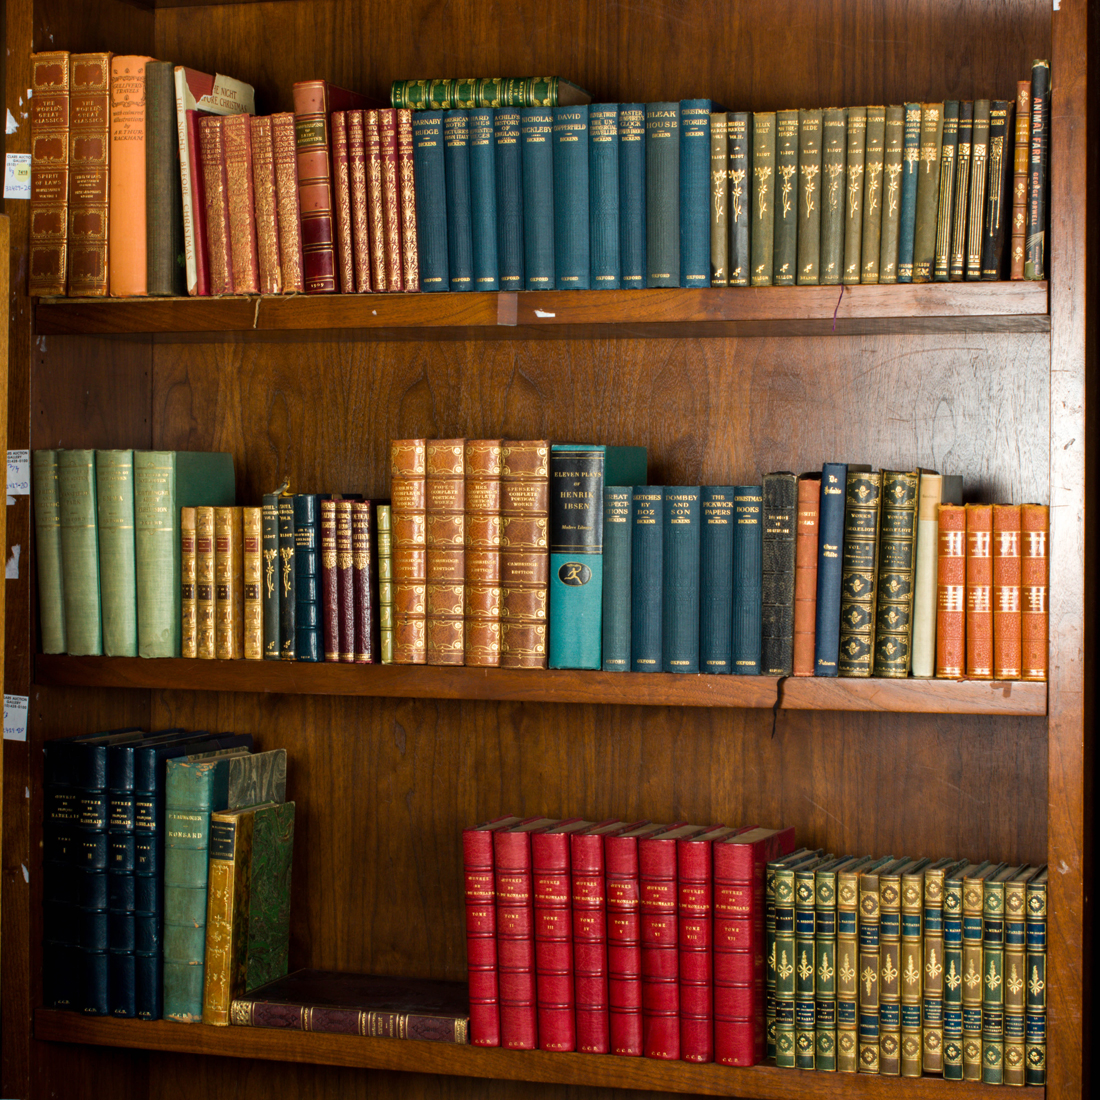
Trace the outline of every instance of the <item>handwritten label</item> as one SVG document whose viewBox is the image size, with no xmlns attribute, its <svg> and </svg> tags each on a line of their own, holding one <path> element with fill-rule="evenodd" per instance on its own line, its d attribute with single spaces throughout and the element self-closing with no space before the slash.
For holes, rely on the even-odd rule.
<svg viewBox="0 0 1100 1100">
<path fill-rule="evenodd" d="M 27 722 L 29 697 L 4 694 L 4 739 L 26 741 Z"/>
<path fill-rule="evenodd" d="M 7 455 L 7 496 L 30 495 L 30 450 L 8 450 Z"/>
<path fill-rule="evenodd" d="M 7 153 L 5 162 L 4 199 L 31 199 L 31 155 L 20 153 Z"/>
</svg>

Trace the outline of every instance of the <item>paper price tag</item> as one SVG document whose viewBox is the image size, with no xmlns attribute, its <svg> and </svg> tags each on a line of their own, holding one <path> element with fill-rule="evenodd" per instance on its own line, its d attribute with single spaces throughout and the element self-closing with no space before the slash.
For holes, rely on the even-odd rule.
<svg viewBox="0 0 1100 1100">
<path fill-rule="evenodd" d="M 31 199 L 31 155 L 20 153 L 7 153 L 5 160 L 4 199 Z"/>
<path fill-rule="evenodd" d="M 4 694 L 4 739 L 26 741 L 27 722 L 29 697 Z"/>
<path fill-rule="evenodd" d="M 7 496 L 30 495 L 30 450 L 8 450 L 7 455 Z"/>
</svg>

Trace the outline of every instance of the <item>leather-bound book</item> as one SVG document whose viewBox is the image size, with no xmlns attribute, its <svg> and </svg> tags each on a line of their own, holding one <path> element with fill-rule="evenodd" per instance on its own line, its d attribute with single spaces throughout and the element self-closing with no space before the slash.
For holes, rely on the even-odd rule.
<svg viewBox="0 0 1100 1100">
<path fill-rule="evenodd" d="M 464 615 L 465 611 L 465 529 L 466 525 L 465 472 L 465 439 L 428 440 L 426 447 L 426 616 L 427 664 L 461 665 L 465 663 Z"/>
<path fill-rule="evenodd" d="M 548 650 L 547 644 L 549 557 L 549 440 L 506 441 L 502 447 L 501 514 L 501 667 L 522 668 L 547 668 Z"/>
<path fill-rule="evenodd" d="M 1003 978 L 1004 1004 L 1003 1029 L 1003 1084 L 1019 1087 L 1025 1085 L 1026 1067 L 1026 1034 L 1025 991 L 1027 987 L 1026 951 L 1027 883 L 1039 872 L 1036 866 L 1026 866 L 1004 884 L 1004 955 Z"/>
<path fill-rule="evenodd" d="M 108 258 L 107 254 L 110 133 L 110 53 L 71 54 L 70 61 L 70 150 L 69 157 L 68 292 L 69 297 L 104 296 L 108 293 Z"/>
<path fill-rule="evenodd" d="M 421 439 L 391 441 L 391 486 L 392 506 L 394 662 L 400 664 L 427 664 L 426 611 L 427 559 L 426 478 L 426 441 Z"/>
<path fill-rule="evenodd" d="M 823 145 L 823 111 L 802 109 L 799 113 L 799 194 L 797 242 L 797 282 L 801 285 L 818 285 L 821 280 L 821 220 L 823 185 L 822 165 Z"/>
<path fill-rule="evenodd" d="M 341 293 L 354 293 L 355 288 L 352 199 L 348 136 L 348 111 L 334 111 L 330 117 L 332 156 L 332 176 L 335 256 L 338 288 Z"/>
<path fill-rule="evenodd" d="M 875 858 L 865 857 L 855 864 L 846 866 L 837 872 L 836 1021 L 836 1070 L 842 1073 L 856 1073 L 859 1069 L 859 1040 L 858 1011 L 860 991 L 859 970 L 860 879 L 864 872 L 873 872 L 889 863 L 892 857 Z"/>
<path fill-rule="evenodd" d="M 497 220 L 497 249 L 500 290 L 517 291 L 524 289 L 524 229 L 521 132 L 520 111 L 516 108 L 497 107 L 494 111 L 495 178 Z"/>
<path fill-rule="evenodd" d="M 971 161 L 965 277 L 967 281 L 978 280 L 981 274 L 982 240 L 986 202 L 990 120 L 990 101 L 986 99 L 975 100 L 971 150 Z"/>
<path fill-rule="evenodd" d="M 65 615 L 62 573 L 58 468 L 58 451 L 51 449 L 37 449 L 32 452 L 32 485 L 35 528 L 36 560 L 36 585 L 38 589 L 39 613 L 39 638 L 43 653 L 62 653 L 66 651 L 65 628 Z"/>
<path fill-rule="evenodd" d="M 925 861 L 925 866 L 912 868 L 903 874 L 901 882 L 900 956 L 897 966 L 900 976 L 900 1076 L 905 1077 L 920 1077 L 922 1073 L 921 1057 L 922 1047 L 921 1019 L 922 1009 L 922 932 L 924 879 L 926 870 L 934 866 L 942 868 L 951 861 L 945 858 L 935 865 Z"/>
<path fill-rule="evenodd" d="M 963 879 L 962 976 L 962 1080 L 981 1081 L 983 1074 L 982 1035 L 985 976 L 983 954 L 983 907 L 985 891 L 989 882 L 1015 871 L 1004 863 L 988 865 Z"/>
<path fill-rule="evenodd" d="M 327 662 L 336 662 L 341 659 L 340 642 L 340 599 L 336 544 L 337 540 L 337 502 L 332 499 L 321 499 L 319 503 L 320 521 L 319 526 L 320 548 L 320 585 L 322 620 L 321 638 L 323 659 Z M 350 540 L 350 507 L 348 513 L 348 534 Z"/>
<path fill-rule="evenodd" d="M 823 111 L 822 136 L 820 255 L 820 282 L 824 285 L 839 285 L 843 269 L 845 233 L 847 120 L 847 108 L 830 108 Z"/>
<path fill-rule="evenodd" d="M 502 440 L 467 440 L 465 454 L 466 483 L 465 488 L 465 664 L 473 666 L 498 667 L 500 660 L 501 573 L 500 568 Z"/>
<path fill-rule="evenodd" d="M 750 286 L 751 266 L 750 227 L 752 223 L 752 115 L 747 112 L 730 112 L 727 116 L 728 172 L 729 208 L 727 218 L 729 229 L 729 286 Z"/>
<path fill-rule="evenodd" d="M 241 659 L 243 655 L 244 630 L 243 569 L 243 546 L 242 513 L 240 507 L 219 507 L 214 509 L 215 531 L 215 654 L 218 659 Z"/>
<path fill-rule="evenodd" d="M 494 110 L 490 107 L 472 109 L 470 116 L 470 168 L 474 284 L 476 290 L 495 291 L 500 289 L 500 272 L 498 236 L 496 146 L 494 131 Z"/>
<path fill-rule="evenodd" d="M 29 290 L 30 295 L 61 295 L 65 293 L 67 278 L 67 236 L 69 217 L 70 164 L 70 55 L 68 50 L 32 54 L 31 123 L 31 180 Z"/>
<path fill-rule="evenodd" d="M 279 492 L 263 494 L 261 516 L 261 532 L 263 567 L 263 659 L 268 660 L 280 660 L 280 625 L 281 573 L 279 549 Z"/>
<path fill-rule="evenodd" d="M 226 174 L 232 278 L 231 282 L 233 294 L 259 294 L 259 264 L 257 252 L 257 233 L 254 198 L 250 120 L 248 115 L 238 114 L 225 117 L 222 123 L 226 163 Z"/>
<path fill-rule="evenodd" d="M 819 536 L 814 650 L 814 674 L 820 676 L 837 676 L 839 644 L 842 567 L 842 554 L 844 539 L 844 512 L 847 465 L 838 463 L 825 463 L 822 470 L 819 516 Z"/>
<path fill-rule="evenodd" d="M 470 1021 L 469 1042 L 478 1046 L 500 1046 L 500 1020 L 496 932 L 497 928 L 496 893 L 492 832 L 518 824 L 521 819 L 515 816 L 506 816 L 462 830 L 466 939 Z"/>
<path fill-rule="evenodd" d="M 1004 273 L 1003 257 L 1010 219 L 1011 205 L 1010 187 L 1012 175 L 1011 170 L 1013 159 L 1013 102 L 1005 100 L 992 100 L 990 108 L 990 131 L 987 176 L 987 193 L 985 205 L 980 278 L 991 282 L 1000 279 Z"/>
<path fill-rule="evenodd" d="M 857 973 L 862 976 L 858 983 L 858 1069 L 859 1073 L 876 1074 L 880 1072 L 880 977 L 881 947 L 880 943 L 881 917 L 879 883 L 880 875 L 908 862 L 907 858 L 888 862 L 861 872 L 859 876 L 859 928 Z"/>
<path fill-rule="evenodd" d="M 941 475 L 935 471 L 921 470 L 919 495 L 917 507 L 916 562 L 913 590 L 911 660 L 911 673 L 914 677 L 929 678 L 935 676 L 936 654 L 938 545 L 939 539 L 938 509 L 941 503 L 961 504 L 962 478 L 956 475 Z"/>
<path fill-rule="evenodd" d="M 389 656 L 392 664 L 393 624 L 392 536 L 389 504 L 355 500 L 351 502 L 351 552 L 353 620 L 349 625 L 341 604 L 341 647 L 345 630 L 349 630 L 350 644 L 354 662 L 365 664 L 381 663 L 385 654 L 383 628 L 388 632 Z M 383 574 L 385 579 L 389 625 L 384 628 L 382 596 Z M 347 592 L 347 583 L 341 574 L 342 596 Z M 338 511 L 338 553 L 340 548 L 340 520 Z"/>
<path fill-rule="evenodd" d="M 710 283 L 709 250 L 710 230 L 709 206 L 710 198 L 710 118 L 714 105 L 710 99 L 685 99 L 680 102 L 680 170 L 679 175 L 680 287 L 708 287 Z"/>
<path fill-rule="evenodd" d="M 335 293 L 340 285 L 334 245 L 335 234 L 330 146 L 329 116 L 332 112 L 366 108 L 372 105 L 365 97 L 330 84 L 322 79 L 294 83 L 293 90 L 297 151 L 299 199 L 300 204 L 305 290 L 310 293 Z"/>
<path fill-rule="evenodd" d="M 633 516 L 633 488 L 629 487 L 604 485 L 604 585 L 602 599 L 602 667 L 604 671 L 629 671 L 631 666 L 632 541 Z M 706 627 L 701 625 L 701 649 L 706 647 Z"/>
<path fill-rule="evenodd" d="M 1022 543 L 1021 598 L 1022 680 L 1045 681 L 1048 676 L 1048 647 L 1049 507 L 1044 505 L 1026 504 L 1021 506 L 1021 537 Z"/>
<path fill-rule="evenodd" d="M 910 471 L 883 471 L 883 479 L 878 559 L 874 662 L 874 676 L 902 678 L 909 676 L 911 663 L 917 538 L 917 515 L 921 473 L 919 469 Z"/>
<path fill-rule="evenodd" d="M 1025 1085 L 1044 1087 L 1047 1081 L 1046 1060 L 1046 1016 L 1047 996 L 1045 979 L 1047 971 L 1047 923 L 1048 868 L 1044 865 L 1026 885 L 1026 968 L 1028 976 L 1025 998 Z"/>
<path fill-rule="evenodd" d="M 469 109 L 499 103 L 506 106 L 524 106 L 544 103 L 550 106 L 590 103 L 592 96 L 582 88 L 561 77 L 536 76 L 515 78 L 438 78 L 394 81 L 391 86 L 390 101 L 396 107 L 403 106 L 419 110 L 431 105 Z"/>
<path fill-rule="evenodd" d="M 765 475 L 763 482 L 762 582 L 761 587 L 761 674 L 789 676 L 793 668 L 797 501 L 798 495 L 798 480 L 793 473 L 782 472 Z"/>
<path fill-rule="evenodd" d="M 885 143 L 883 177 L 881 236 L 880 241 L 879 284 L 893 284 L 897 282 L 898 260 L 898 236 L 899 232 L 905 120 L 905 109 L 900 104 L 886 107 L 885 120 Z"/>
<path fill-rule="evenodd" d="M 645 129 L 646 193 L 645 197 L 646 231 L 647 287 L 675 287 L 680 285 L 681 264 L 679 231 L 681 115 L 680 104 L 674 100 L 645 104 Z"/>
<path fill-rule="evenodd" d="M 295 559 L 296 546 L 295 535 L 294 495 L 284 491 L 278 498 L 279 599 L 280 617 L 280 659 L 294 661 L 297 656 L 297 632 L 296 628 L 297 600 L 296 583 L 297 573 Z"/>
<path fill-rule="evenodd" d="M 321 636 L 321 613 L 318 497 L 314 494 L 295 494 L 293 499 L 294 527 L 294 540 L 296 661 L 322 661 Z"/>
<path fill-rule="evenodd" d="M 920 138 L 922 111 L 920 103 L 907 103 L 904 108 L 903 165 L 901 188 L 901 206 L 899 220 L 898 251 L 898 283 L 909 283 L 913 282 L 913 263 L 916 204 L 920 167 Z"/>
<path fill-rule="evenodd" d="M 216 610 L 215 512 L 215 508 L 207 506 L 201 506 L 196 509 L 196 656 L 202 659 L 214 659 L 216 655 L 216 639 L 217 633 Z"/>
<path fill-rule="evenodd" d="M 662 586 L 663 580 L 664 488 L 660 486 L 635 486 L 632 498 L 633 518 L 631 545 L 631 672 L 658 672 L 662 670 L 663 652 L 663 609 Z"/>
<path fill-rule="evenodd" d="M 412 111 L 400 108 L 397 112 L 397 153 L 398 157 L 401 254 L 403 289 L 407 292 L 419 291 L 419 272 L 418 239 L 415 200 L 415 178 L 413 150 Z"/>
<path fill-rule="evenodd" d="M 589 165 L 589 109 L 587 105 L 553 108 L 553 140 L 554 238 L 555 282 L 558 289 L 589 289 L 591 284 Z"/>
<path fill-rule="evenodd" d="M 368 213 L 369 203 L 367 177 L 365 124 L 363 111 L 345 111 L 348 148 L 348 164 L 350 195 L 350 226 L 352 238 L 352 254 L 354 273 L 354 288 L 359 294 L 371 291 L 369 218 Z"/>
<path fill-rule="evenodd" d="M 963 940 L 963 886 L 965 878 L 988 866 L 988 861 L 980 864 L 963 861 L 961 865 L 947 872 L 944 883 L 943 902 L 943 966 L 944 970 L 942 1072 L 944 1080 L 963 1080 L 963 1015 L 962 998 L 963 976 L 962 962 Z"/>
<path fill-rule="evenodd" d="M 294 114 L 287 112 L 281 112 L 271 116 L 279 239 L 279 258 L 283 291 L 287 293 L 302 293 L 305 289 L 303 269 L 302 236 L 298 183 L 297 153 Z"/>
<path fill-rule="evenodd" d="M 966 561 L 966 675 L 968 679 L 993 679 L 993 602 L 992 598 L 993 578 L 993 505 L 967 504 L 966 509 L 967 516 Z"/>
<path fill-rule="evenodd" d="M 1025 241 L 1024 279 L 1039 280 L 1046 278 L 1046 233 L 1048 214 L 1048 175 L 1050 136 L 1050 64 L 1046 59 L 1032 61 L 1030 143 L 1028 179 L 1027 219 Z"/>
<path fill-rule="evenodd" d="M 416 219 L 419 247 L 421 290 L 428 292 L 440 292 L 449 290 L 449 272 L 447 214 L 443 141 L 443 114 L 439 111 L 419 111 L 413 118 L 413 149 L 415 181 Z"/>
<path fill-rule="evenodd" d="M 1021 510 L 1019 505 L 993 505 L 993 584 L 992 593 L 994 644 L 993 678 L 1000 680 L 1020 679 L 1022 672 L 1021 629 L 1021 590 L 1022 568 L 1020 523 Z"/>
<path fill-rule="evenodd" d="M 729 212 L 729 151 L 727 114 L 723 112 L 713 112 L 710 119 L 711 169 L 710 194 L 711 268 L 711 286 L 729 286 L 729 254 L 730 232 L 728 220 Z"/>
<path fill-rule="evenodd" d="M 885 158 L 885 106 L 868 106 L 867 111 L 867 123 L 864 165 L 864 191 L 860 283 L 877 283 L 879 279 L 879 268 L 881 244 L 883 173 Z"/>
<path fill-rule="evenodd" d="M 355 611 L 353 514 L 352 510 L 353 500 L 342 498 L 334 502 L 335 595 L 336 615 L 336 661 L 353 664 L 355 658 Z M 324 536 L 325 502 L 322 502 L 322 549 L 324 552 Z"/>
<path fill-rule="evenodd" d="M 997 874 L 986 879 L 983 885 L 982 932 L 981 1061 L 981 1080 L 984 1085 L 1004 1085 L 1004 1017 L 1006 986 L 1005 959 L 1006 887 L 1008 882 L 1027 871 L 1027 865 L 1007 867 Z M 1017 985 L 1023 982 L 1022 976 L 1017 974 Z"/>
<path fill-rule="evenodd" d="M 761 486 L 736 486 L 734 492 L 733 580 L 732 599 L 732 673 L 743 675 L 759 675 L 761 670 L 762 622 L 762 569 L 763 495 Z"/>
<path fill-rule="evenodd" d="M 389 290 L 386 258 L 385 221 L 385 205 L 382 182 L 382 159 L 381 136 L 379 128 L 379 111 L 363 111 L 362 115 L 364 128 L 366 178 L 367 239 L 370 256 L 371 280 L 370 289 L 376 292 L 383 292 Z M 451 230 L 450 204 L 448 201 L 448 234 Z M 448 257 L 452 251 L 448 244 Z"/>
<path fill-rule="evenodd" d="M 185 658 L 197 658 L 196 581 L 196 508 L 184 506 L 181 510 L 181 656 Z"/>
<path fill-rule="evenodd" d="M 773 285 L 795 285 L 798 263 L 799 147 L 799 113 L 796 109 L 776 111 L 775 184 L 775 211 L 773 249 Z"/>
<path fill-rule="evenodd" d="M 967 511 L 962 504 L 941 504 L 938 509 L 938 560 L 935 674 L 937 678 L 963 679 L 966 667 L 966 577 Z"/>
<path fill-rule="evenodd" d="M 255 117 L 249 119 L 252 161 L 254 210 L 257 244 L 258 274 L 258 292 L 262 294 L 279 294 L 284 289 L 280 261 L 279 225 L 277 210 L 277 189 L 275 169 L 272 121 L 271 116 Z"/>
<path fill-rule="evenodd" d="M 662 667 L 665 672 L 699 673 L 700 609 L 700 486 L 667 486 L 664 491 L 663 574 L 661 586 L 662 600 Z M 599 664 L 597 655 L 590 668 Z"/>
<path fill-rule="evenodd" d="M 955 202 L 966 200 L 961 196 L 956 196 L 954 187 L 957 174 L 956 159 L 959 154 L 960 102 L 952 100 L 944 102 L 942 142 L 939 166 L 940 172 L 936 241 L 933 265 L 933 280 L 947 282 L 949 277 L 950 260 Z"/>
<path fill-rule="evenodd" d="M 948 270 L 949 281 L 960 281 L 965 278 L 971 156 L 973 133 L 973 101 L 962 101 L 959 106 L 958 135 L 955 178 L 953 188 L 954 197 Z"/>
<path fill-rule="evenodd" d="M 379 659 L 381 663 L 394 663 L 395 621 L 393 599 L 394 594 L 392 512 L 391 505 L 387 502 L 378 503 L 375 513 L 378 581 L 377 594 L 378 599 L 377 608 Z M 357 609 L 359 605 L 359 591 L 357 587 Z"/>
<path fill-rule="evenodd" d="M 465 110 L 453 109 L 444 113 L 443 122 L 444 137 L 445 185 L 447 208 L 449 287 L 451 291 L 474 291 L 472 223 L 469 152 L 469 113 Z M 370 171 L 371 205 L 372 257 L 379 257 L 378 249 L 382 240 L 382 206 L 380 188 L 377 207 L 379 226 L 375 230 L 374 168 Z M 552 160 L 550 131 L 546 133 L 551 174 L 547 181 L 552 187 Z M 375 289 L 386 290 L 387 286 L 376 278 Z M 384 242 L 381 257 L 384 264 Z M 368 134 L 368 157 L 370 152 Z"/>
<path fill-rule="evenodd" d="M 792 672 L 797 676 L 812 676 L 814 671 L 815 627 L 816 623 L 819 516 L 821 485 L 821 474 L 807 474 L 798 478 L 797 491 Z"/>
<path fill-rule="evenodd" d="M 878 540 L 882 485 L 882 473 L 860 465 L 849 465 L 847 474 L 840 607 L 840 633 L 838 671 L 840 676 L 868 677 L 872 673 L 875 635 Z"/>
<path fill-rule="evenodd" d="M 243 586 L 243 622 L 244 626 L 243 657 L 249 660 L 263 660 L 263 589 L 262 528 L 261 509 L 256 507 L 242 507 Z"/>
<path fill-rule="evenodd" d="M 223 128 L 224 119 L 218 116 L 199 119 L 199 139 L 204 185 L 206 244 L 208 266 L 209 294 L 216 296 L 232 293 L 233 277 L 229 212 L 228 177 Z"/>
<path fill-rule="evenodd" d="M 750 283 L 754 286 L 773 285 L 774 261 L 776 183 L 776 112 L 756 112 L 752 117 L 751 164 L 751 180 L 752 194 L 749 244 L 751 259 Z"/>
<path fill-rule="evenodd" d="M 701 490 L 701 522 L 699 573 L 700 621 L 699 671 L 714 674 L 727 674 L 731 672 L 732 654 L 732 611 L 734 495 L 732 486 L 704 486 Z"/>
<path fill-rule="evenodd" d="M 943 1018 L 946 964 L 944 946 L 944 894 L 946 878 L 966 864 L 966 860 L 948 860 L 944 859 L 930 866 L 924 873 L 921 950 L 922 954 L 921 1007 L 920 1016 L 921 1052 L 920 1069 L 917 1074 L 940 1075 L 943 1071 L 943 1045 L 944 1035 Z M 958 975 L 957 970 L 951 980 L 953 985 Z"/>
<path fill-rule="evenodd" d="M 923 103 L 921 114 L 918 178 L 915 213 L 913 267 L 912 282 L 928 282 L 932 280 L 939 199 L 940 162 L 943 126 L 943 103 Z"/>
<path fill-rule="evenodd" d="M 162 296 L 186 294 L 186 275 L 177 114 L 173 65 L 167 62 L 149 61 L 146 66 L 145 83 L 147 130 L 146 153 L 146 245 L 148 294 Z"/>
<path fill-rule="evenodd" d="M 1028 200 L 1028 175 L 1030 144 L 1031 100 L 1031 80 L 1017 81 L 1014 154 L 1013 160 L 1010 259 L 1010 280 L 1023 280 Z"/>
<path fill-rule="evenodd" d="M 795 929 L 794 1050 L 795 1068 L 807 1070 L 825 1069 L 818 1064 L 816 1000 L 819 978 L 815 961 L 817 949 L 817 877 L 848 865 L 855 857 L 826 857 L 825 861 L 817 862 L 795 870 Z M 827 987 L 826 978 L 820 977 L 820 985 Z"/>
<path fill-rule="evenodd" d="M 844 267 L 841 282 L 846 285 L 858 284 L 861 280 L 863 211 L 865 185 L 864 181 L 867 127 L 867 107 L 850 107 L 848 111 L 846 162 L 846 176 L 847 194 L 845 206 Z"/>
<path fill-rule="evenodd" d="M 382 197 L 383 246 L 386 275 L 386 291 L 399 292 L 404 290 L 402 270 L 401 221 L 397 123 L 396 111 L 390 108 L 377 111 L 381 170 Z"/>
<path fill-rule="evenodd" d="M 145 66 L 152 58 L 136 55 L 115 55 L 111 62 L 111 147 L 110 154 L 108 236 L 109 263 L 108 280 L 111 296 L 143 296 L 147 294 L 146 176 L 146 127 Z"/>
</svg>

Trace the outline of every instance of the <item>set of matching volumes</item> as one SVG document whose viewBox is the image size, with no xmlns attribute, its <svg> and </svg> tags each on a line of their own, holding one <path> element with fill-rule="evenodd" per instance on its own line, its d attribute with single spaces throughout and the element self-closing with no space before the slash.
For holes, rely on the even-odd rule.
<svg viewBox="0 0 1100 1100">
<path fill-rule="evenodd" d="M 174 730 L 152 733 L 128 729 L 47 742 L 44 747 L 44 921 L 43 984 L 46 1005 L 96 1015 L 226 1023 L 230 998 L 286 973 L 289 932 L 290 867 L 295 804 L 285 802 L 286 750 L 251 754 L 252 736 Z"/>
<path fill-rule="evenodd" d="M 768 1053 L 779 1067 L 911 1077 L 927 1076 L 1018 1086 L 1045 1084 L 1047 868 L 953 859 L 837 858 L 804 848 L 767 866 L 767 1007 Z"/>
<path fill-rule="evenodd" d="M 764 865 L 794 849 L 794 830 L 527 818 L 508 816 L 463 831 L 471 1044 L 519 1050 L 572 1051 L 747 1066 L 763 1060 L 765 1051 L 764 946 Z"/>
</svg>

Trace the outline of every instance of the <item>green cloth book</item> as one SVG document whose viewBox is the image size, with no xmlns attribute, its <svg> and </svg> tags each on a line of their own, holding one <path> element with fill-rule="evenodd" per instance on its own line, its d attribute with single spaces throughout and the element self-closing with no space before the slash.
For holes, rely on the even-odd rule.
<svg viewBox="0 0 1100 1100">
<path fill-rule="evenodd" d="M 860 281 L 865 284 L 877 284 L 879 280 L 882 210 L 883 175 L 885 159 L 885 106 L 868 106 L 866 110 L 866 136 L 864 158 L 864 196 L 861 253 L 862 261 Z"/>
<path fill-rule="evenodd" d="M 919 161 L 916 200 L 912 280 L 917 283 L 932 281 L 935 250 L 939 196 L 940 166 L 943 130 L 943 103 L 923 103 L 919 143 Z"/>
<path fill-rule="evenodd" d="M 864 178 L 867 128 L 867 107 L 851 107 L 848 112 L 846 163 L 847 195 L 845 206 L 845 218 L 844 269 L 841 281 L 846 285 L 859 284 L 861 274 L 861 248 L 863 221 Z"/>
<path fill-rule="evenodd" d="M 138 655 L 144 657 L 178 657 L 181 653 L 181 619 L 180 610 L 181 550 L 180 508 L 187 506 L 232 506 L 235 502 L 233 458 L 231 454 L 181 451 L 135 451 L 134 456 L 134 478 Z"/>
<path fill-rule="evenodd" d="M 798 265 L 797 282 L 801 285 L 816 285 L 820 284 L 822 165 L 823 113 L 820 109 L 813 110 L 803 109 L 799 111 L 799 193 L 797 243 Z"/>
<path fill-rule="evenodd" d="M 758 112 L 753 115 L 751 148 L 752 190 L 750 241 L 751 267 L 751 286 L 772 286 L 774 263 L 773 247 L 774 243 L 776 184 L 776 112 Z"/>
<path fill-rule="evenodd" d="M 100 655 L 102 651 L 102 623 L 99 566 L 99 552 L 96 511 L 96 484 L 94 450 L 64 450 L 58 452 L 58 475 L 62 584 L 67 652 L 73 655 Z"/>
<path fill-rule="evenodd" d="M 799 111 L 795 109 L 776 112 L 776 140 L 775 151 L 776 191 L 775 198 L 773 279 L 775 285 L 795 285 L 798 262 L 797 245 L 798 232 L 799 160 Z"/>
<path fill-rule="evenodd" d="M 836 285 L 840 283 L 843 269 L 845 230 L 847 116 L 846 108 L 831 108 L 823 112 L 822 136 L 821 207 L 819 281 L 824 285 Z"/>
<path fill-rule="evenodd" d="M 43 449 L 32 452 L 32 483 L 35 518 L 35 533 L 40 619 L 40 641 L 44 654 L 64 653 L 66 649 L 65 616 L 62 571 L 58 451 Z"/>
<path fill-rule="evenodd" d="M 879 284 L 893 284 L 897 283 L 899 243 L 900 212 L 905 116 L 904 106 L 887 106 L 885 116 L 885 134 L 879 274 Z"/>
<path fill-rule="evenodd" d="M 108 656 L 137 656 L 137 610 L 135 564 L 133 450 L 97 450 L 95 454 L 100 566 L 100 586 L 102 609 L 102 642 L 104 654 Z"/>
</svg>

